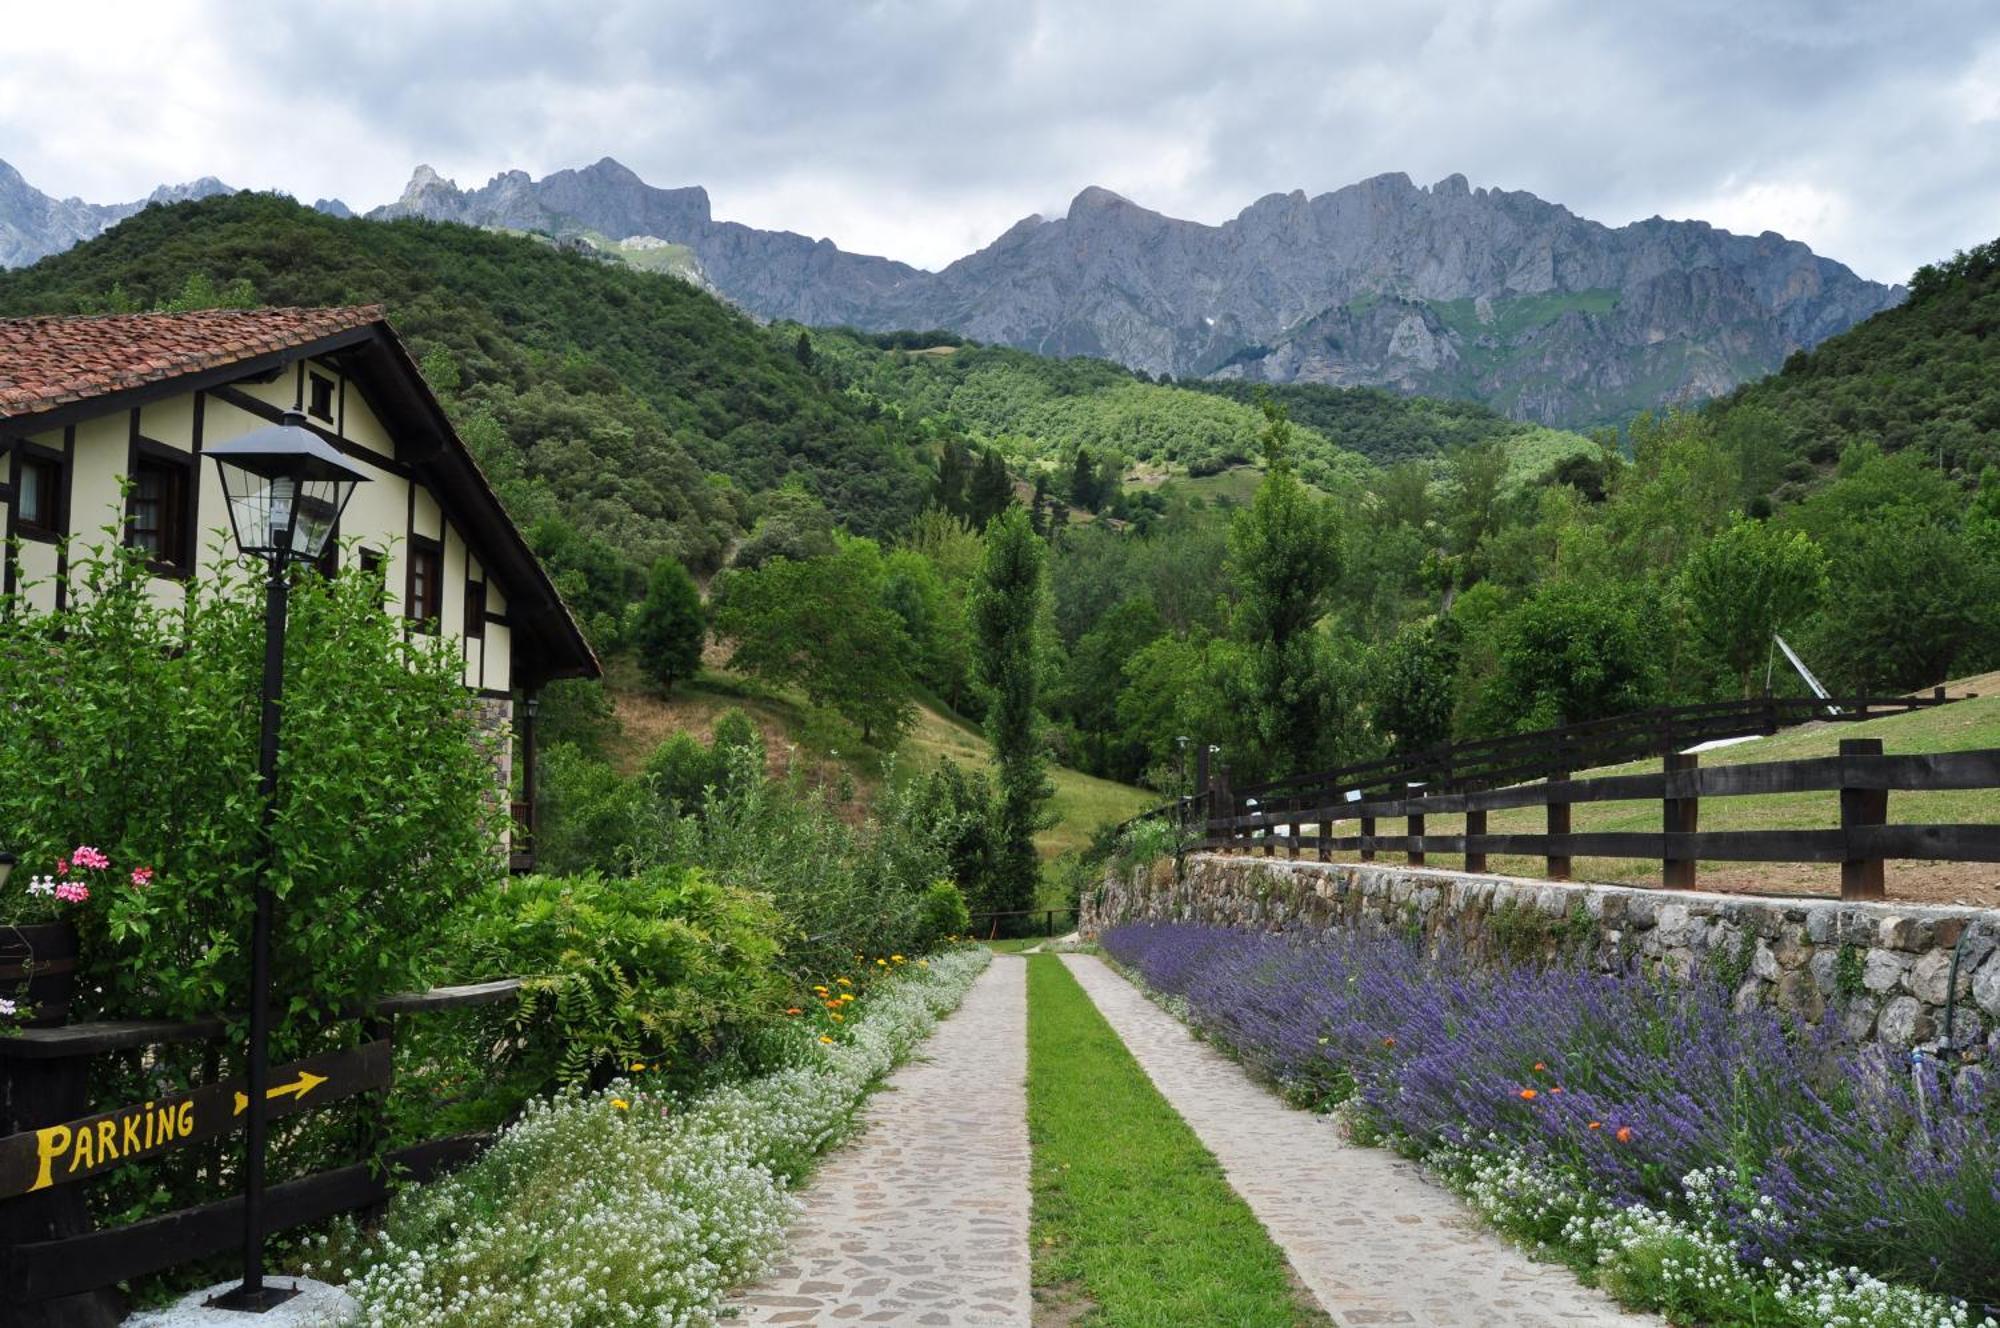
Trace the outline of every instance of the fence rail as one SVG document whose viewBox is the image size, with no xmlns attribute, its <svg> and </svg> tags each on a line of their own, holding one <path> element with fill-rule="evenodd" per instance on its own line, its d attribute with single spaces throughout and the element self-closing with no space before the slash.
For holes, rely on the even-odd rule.
<svg viewBox="0 0 2000 1328">
<path fill-rule="evenodd" d="M 1666 886 L 1692 888 L 1700 861 L 1840 863 L 1843 898 L 1882 898 L 1886 860 L 2000 861 L 2000 824 L 1890 824 L 1887 819 L 1889 793 L 2000 789 L 2000 749 L 1917 755 L 1884 755 L 1880 739 L 1846 739 L 1835 756 L 1701 768 L 1697 754 L 1668 753 L 1659 772 L 1576 779 L 1563 774 L 1532 783 L 1449 790 L 1426 786 L 1370 791 L 1353 798 L 1340 784 L 1278 798 L 1221 793 L 1205 823 L 1201 848 L 1296 858 L 1308 850 L 1325 862 L 1336 851 L 1357 852 L 1365 862 L 1380 853 L 1401 854 L 1417 866 L 1432 852 L 1464 855 L 1467 871 L 1484 872 L 1491 855 L 1540 857 L 1550 880 L 1568 880 L 1575 857 L 1659 861 Z M 1700 831 L 1699 810 L 1706 799 L 1814 792 L 1838 794 L 1838 827 Z M 1658 801 L 1662 828 L 1656 832 L 1571 830 L 1571 808 L 1579 803 Z M 1536 807 L 1546 809 L 1543 832 L 1489 832 L 1488 813 Z M 1461 834 L 1428 834 L 1427 816 L 1461 814 L 1467 823 Z M 1381 819 L 1404 819 L 1404 834 L 1378 834 Z M 1333 833 L 1344 822 L 1355 822 L 1355 834 Z"/>
<path fill-rule="evenodd" d="M 1068 926 L 1074 927 L 1075 910 L 1066 908 L 1002 911 L 978 911 L 971 914 L 971 936 L 998 940 L 1001 930 L 1000 919 L 1041 919 L 1045 925 L 1041 931 L 1020 930 L 1016 936 L 1038 936 L 1053 937 L 1059 935 L 1055 919 L 1062 918 Z"/>
<path fill-rule="evenodd" d="M 1462 854 L 1470 871 L 1483 871 L 1493 855 L 1540 857 L 1549 879 L 1569 880 L 1575 857 L 1659 860 L 1666 885 L 1690 887 L 1699 861 L 1841 863 L 1845 897 L 1880 897 L 1885 860 L 2000 861 L 2000 826 L 1989 824 L 1890 825 L 1886 815 L 1888 793 L 2000 788 L 2000 751 L 1884 756 L 1879 740 L 1843 740 L 1838 756 L 1702 768 L 1693 747 L 1772 732 L 1811 720 L 1861 721 L 1958 702 L 1939 686 L 1926 696 L 1772 697 L 1653 709 L 1552 729 L 1469 741 L 1240 786 L 1197 745 L 1196 791 L 1133 819 L 1172 819 L 1201 848 L 1274 854 L 1357 852 L 1365 862 L 1380 853 L 1404 854 L 1411 865 L 1423 865 L 1429 853 Z M 1808 792 L 1838 793 L 1840 827 L 1702 831 L 1697 826 L 1702 799 Z M 1663 807 L 1659 832 L 1573 831 L 1571 812 L 1576 803 L 1658 801 Z M 1489 812 L 1544 807 L 1542 832 L 1488 832 Z M 1659 772 L 1577 779 L 1575 772 L 1649 758 L 1662 760 Z M 1427 816 L 1464 815 L 1462 834 L 1428 834 Z M 1405 834 L 1377 833 L 1382 819 L 1404 819 Z M 1343 822 L 1353 822 L 1353 833 L 1333 833 Z"/>
<path fill-rule="evenodd" d="M 243 1237 L 243 1197 L 239 1195 L 113 1227 L 94 1230 L 83 1192 L 89 1181 L 49 1184 L 46 1179 L 27 1192 L 0 1199 L 0 1328 L 114 1325 L 122 1316 L 112 1289 L 117 1283 L 232 1250 Z M 27 1133 L 45 1141 L 55 1129 L 66 1138 L 90 1116 L 88 1068 L 94 1059 L 192 1043 L 220 1043 L 231 1024 L 220 1016 L 186 1021 L 111 1021 L 22 1029 L 0 1039 L 0 1144 Z M 373 1156 L 362 1156 L 352 1165 L 299 1177 L 266 1190 L 263 1222 L 268 1232 L 286 1229 L 381 1203 L 396 1179 L 426 1179 L 474 1154 L 487 1142 L 484 1135 L 453 1135 Z M 380 1068 L 354 1091 L 374 1095 L 377 1107 L 364 1135 L 380 1138 L 381 1108 L 394 1084 L 387 1061 L 399 1018 L 514 999 L 523 985 L 512 978 L 387 997 L 335 1022 L 359 1024 L 364 1045 L 351 1053 L 329 1053 L 320 1059 L 360 1063 L 371 1049 L 381 1053 Z M 229 1084 L 214 1077 L 212 1062 L 208 1084 L 185 1096 L 191 1120 L 199 1097 L 229 1092 Z M 182 1141 L 212 1147 L 235 1128 L 228 1123 L 193 1136 L 183 1124 Z M 159 1114 L 151 1101 L 118 1110 Z M 292 1107 L 305 1108 L 303 1087 Z M 344 1100 L 329 1087 L 327 1101 Z"/>
</svg>

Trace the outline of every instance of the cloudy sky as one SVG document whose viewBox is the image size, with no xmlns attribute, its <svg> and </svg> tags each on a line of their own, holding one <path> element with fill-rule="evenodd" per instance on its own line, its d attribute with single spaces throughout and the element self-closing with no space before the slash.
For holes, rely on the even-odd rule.
<svg viewBox="0 0 2000 1328">
<path fill-rule="evenodd" d="M 542 173 L 614 155 L 656 185 L 705 184 L 720 218 L 803 232 L 933 268 L 983 244 L 1028 212 L 1059 213 L 1082 186 L 1099 183 L 1164 213 L 1216 222 L 1272 191 L 1322 192 L 1383 171 L 1528 190 L 1612 225 L 1656 214 L 1700 218 L 1737 231 L 1781 230 L 1879 280 L 1901 280 L 1918 263 L 2000 235 L 2000 6 L 1977 0 L 1396 0 L 1091 0 L 1087 2 L 758 0 L 675 3 L 358 0 L 306 6 L 215 0 L 130 4 L 67 0 L 12 8 L 0 40 L 0 155 L 45 192 L 116 202 L 198 175 L 368 207 L 393 199 L 419 161 L 470 187 L 511 166 Z"/>
</svg>

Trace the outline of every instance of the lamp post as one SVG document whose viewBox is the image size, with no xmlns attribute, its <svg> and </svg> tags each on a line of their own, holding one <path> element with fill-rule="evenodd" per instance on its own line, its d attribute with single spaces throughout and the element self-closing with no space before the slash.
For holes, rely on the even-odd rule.
<svg viewBox="0 0 2000 1328">
<path fill-rule="evenodd" d="M 271 930 L 274 900 L 269 881 L 273 855 L 271 831 L 275 815 L 286 623 L 291 567 L 320 558 L 356 485 L 370 478 L 305 426 L 303 414 L 287 412 L 280 423 L 206 450 L 218 465 L 237 548 L 245 557 L 262 560 L 266 568 L 265 652 L 261 692 L 260 780 L 262 811 L 252 944 L 244 1180 L 244 1278 L 242 1284 L 211 1302 L 215 1307 L 260 1313 L 294 1296 L 296 1289 L 267 1287 L 263 1283 L 263 1200 L 267 1110 Z"/>
<path fill-rule="evenodd" d="M 0 851 L 0 889 L 4 889 L 18 860 L 14 853 L 6 851 Z"/>
</svg>

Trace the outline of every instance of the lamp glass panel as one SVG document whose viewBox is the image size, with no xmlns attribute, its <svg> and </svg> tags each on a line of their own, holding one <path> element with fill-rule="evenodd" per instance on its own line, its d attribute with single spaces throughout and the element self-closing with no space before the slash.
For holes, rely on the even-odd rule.
<svg viewBox="0 0 2000 1328">
<path fill-rule="evenodd" d="M 276 491 L 281 483 L 289 488 L 290 482 L 270 479 L 231 464 L 222 464 L 220 468 L 231 521 L 239 549 L 247 555 L 268 555 L 282 549 L 275 527 L 290 520 L 288 497 L 281 500 Z"/>
<path fill-rule="evenodd" d="M 304 483 L 294 505 L 295 523 L 290 546 L 294 556 L 308 560 L 318 558 L 324 550 L 334 530 L 347 496 L 353 491 L 354 483 L 334 480 L 309 480 Z"/>
</svg>

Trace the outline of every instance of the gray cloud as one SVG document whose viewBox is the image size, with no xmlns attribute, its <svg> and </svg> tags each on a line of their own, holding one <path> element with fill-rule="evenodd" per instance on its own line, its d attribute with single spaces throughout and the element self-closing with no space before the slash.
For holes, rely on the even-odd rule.
<svg viewBox="0 0 2000 1328">
<path fill-rule="evenodd" d="M 109 201 L 199 174 L 367 207 L 393 197 L 419 160 L 472 185 L 509 166 L 540 173 L 614 155 L 657 184 L 706 184 L 721 217 L 829 236 L 845 247 L 935 266 L 985 242 L 1026 212 L 1060 210 L 1080 187 L 1099 183 L 1170 214 L 1218 222 L 1268 191 L 1320 192 L 1381 171 L 1404 170 L 1423 183 L 1460 171 L 1479 185 L 1527 189 L 1612 225 L 1650 215 L 1698 216 L 1735 230 L 1779 229 L 1877 279 L 1902 279 L 1915 264 L 1993 237 L 2000 217 L 2000 11 L 1974 0 L 1757 4 L 1674 0 L 1642 6 L 1587 0 L 1167 3 L 972 3 L 968 0 L 693 4 L 359 3 L 289 7 L 211 0 L 192 6 L 63 4 L 16 13 L 0 51 L 0 154 L 45 190 Z"/>
</svg>

